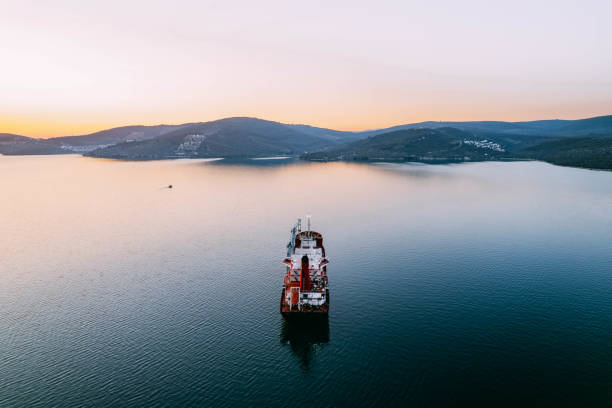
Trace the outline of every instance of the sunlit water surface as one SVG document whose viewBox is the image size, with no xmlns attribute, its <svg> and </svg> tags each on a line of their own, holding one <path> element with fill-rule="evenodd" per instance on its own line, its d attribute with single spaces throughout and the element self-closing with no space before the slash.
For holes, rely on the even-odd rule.
<svg viewBox="0 0 612 408">
<path fill-rule="evenodd" d="M 606 405 L 612 403 L 612 173 L 551 166 L 538 162 L 447 165 L 302 163 L 286 160 L 234 162 L 185 161 L 125 162 L 69 156 L 0 157 L 0 406 L 326 406 L 456 405 L 461 403 Z M 278 311 L 286 241 L 295 219 L 311 212 L 314 229 L 323 233 L 330 263 L 331 307 L 328 322 L 304 327 L 284 323 Z"/>
</svg>

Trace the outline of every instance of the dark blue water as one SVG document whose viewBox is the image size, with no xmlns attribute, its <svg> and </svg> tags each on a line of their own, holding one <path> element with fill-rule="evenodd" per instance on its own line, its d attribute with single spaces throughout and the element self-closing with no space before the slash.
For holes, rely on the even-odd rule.
<svg viewBox="0 0 612 408">
<path fill-rule="evenodd" d="M 277 162 L 273 165 L 179 161 L 132 163 L 63 156 L 55 157 L 0 157 L 0 280 L 0 406 L 413 406 L 499 405 L 558 406 L 609 406 L 612 400 L 612 173 L 558 167 L 541 163 L 485 163 L 448 166 Z M 313 228 L 323 234 L 330 263 L 331 307 L 328 321 L 305 325 L 285 323 L 278 312 L 286 240 L 296 217 L 313 214 Z"/>
</svg>

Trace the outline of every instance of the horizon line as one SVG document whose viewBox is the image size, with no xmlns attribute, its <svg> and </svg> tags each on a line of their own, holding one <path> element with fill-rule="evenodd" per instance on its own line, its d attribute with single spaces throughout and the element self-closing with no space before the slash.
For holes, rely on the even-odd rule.
<svg viewBox="0 0 612 408">
<path fill-rule="evenodd" d="M 87 133 L 57 136 L 37 137 L 20 133 L 0 132 L 0 134 L 6 134 L 27 137 L 33 139 L 49 139 L 69 137 L 77 137 L 86 136 L 105 131 L 129 127 L 146 127 L 171 126 L 194 125 L 232 119 L 253 119 L 293 126 L 306 126 L 334 131 L 350 133 L 358 133 L 388 129 L 400 126 L 435 122 L 440 123 L 444 122 L 455 123 L 468 123 L 472 122 L 493 123 L 497 122 L 506 123 L 524 123 L 544 121 L 572 121 L 585 120 L 612 116 L 612 112 L 611 114 L 600 115 L 584 117 L 576 119 L 564 119 L 560 118 L 527 120 L 513 120 L 515 121 L 504 120 L 425 120 L 414 122 L 404 122 L 387 126 L 354 130 L 345 130 L 332 128 L 304 123 L 298 123 L 284 122 L 253 116 L 229 116 L 216 119 L 201 121 L 191 121 L 179 123 L 138 124 L 128 124 L 103 128 Z"/>
</svg>

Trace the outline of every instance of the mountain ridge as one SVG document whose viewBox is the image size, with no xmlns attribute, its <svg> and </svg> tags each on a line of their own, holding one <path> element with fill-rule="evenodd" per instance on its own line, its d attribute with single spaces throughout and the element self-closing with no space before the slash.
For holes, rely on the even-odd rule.
<svg viewBox="0 0 612 408">
<path fill-rule="evenodd" d="M 301 155 L 314 152 L 328 151 L 338 146 L 381 134 L 408 129 L 427 129 L 453 128 L 470 134 L 469 138 L 476 140 L 490 139 L 505 146 L 510 152 L 536 144 L 545 138 L 568 138 L 602 134 L 612 134 L 612 115 L 574 120 L 563 120 L 559 119 L 515 122 L 493 121 L 439 122 L 431 121 L 405 124 L 386 128 L 356 132 L 335 130 L 302 124 L 288 124 L 249 117 L 233 117 L 204 122 L 196 122 L 173 125 L 133 125 L 116 127 L 78 136 L 66 136 L 47 139 L 38 139 L 12 134 L 0 134 L 0 154 L 58 154 L 77 153 L 95 157 L 105 157 L 132 160 L 166 159 L 181 157 L 246 157 L 274 155 Z"/>
<path fill-rule="evenodd" d="M 612 134 L 568 137 L 519 136 L 510 134 L 491 134 L 485 139 L 471 132 L 450 127 L 442 128 L 420 128 L 402 129 L 375 135 L 353 142 L 344 144 L 322 151 L 301 155 L 302 159 L 313 161 L 386 161 L 438 163 L 474 161 L 509 160 L 538 160 L 560 165 L 595 169 L 612 170 Z"/>
<path fill-rule="evenodd" d="M 319 149 L 334 143 L 331 139 L 327 139 L 300 131 L 295 127 L 278 122 L 246 117 L 233 117 L 214 121 L 192 124 L 176 129 L 152 139 L 136 142 L 126 142 L 94 150 L 86 155 L 94 157 L 106 157 L 142 160 L 184 157 L 242 157 L 262 155 L 289 155 L 299 154 L 312 149 Z"/>
</svg>

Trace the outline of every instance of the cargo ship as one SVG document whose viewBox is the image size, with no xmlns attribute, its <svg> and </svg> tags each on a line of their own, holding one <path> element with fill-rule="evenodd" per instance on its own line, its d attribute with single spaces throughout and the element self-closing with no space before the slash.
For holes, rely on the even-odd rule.
<svg viewBox="0 0 612 408">
<path fill-rule="evenodd" d="M 303 316 L 327 316 L 329 309 L 329 294 L 327 270 L 328 259 L 326 258 L 322 235 L 310 229 L 310 218 L 308 216 L 307 229 L 303 232 L 300 218 L 291 231 L 290 241 L 287 246 L 287 255 L 283 262 L 286 267 L 280 305 L 280 312 L 284 317 Z"/>
</svg>

